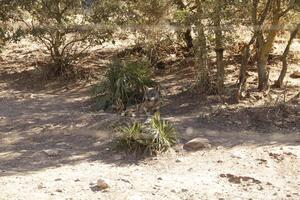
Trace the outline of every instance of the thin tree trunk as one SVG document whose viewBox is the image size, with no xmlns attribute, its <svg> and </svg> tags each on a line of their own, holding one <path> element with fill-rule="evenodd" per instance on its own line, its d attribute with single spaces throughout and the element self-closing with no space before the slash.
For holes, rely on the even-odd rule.
<svg viewBox="0 0 300 200">
<path fill-rule="evenodd" d="M 239 101 L 242 92 L 245 88 L 246 83 L 247 79 L 246 72 L 247 74 L 247 66 L 248 66 L 251 54 L 250 53 L 250 49 L 251 45 L 255 42 L 255 35 L 254 35 L 248 44 L 245 45 L 242 50 L 242 60 L 240 68 L 239 79 L 238 87 L 236 97 L 236 101 Z"/>
<path fill-rule="evenodd" d="M 290 49 L 290 47 L 293 41 L 297 35 L 298 32 L 300 28 L 300 24 L 298 24 L 294 31 L 291 32 L 290 38 L 282 56 L 282 69 L 280 75 L 274 85 L 274 86 L 278 88 L 282 88 L 283 86 L 283 81 L 285 77 L 287 70 L 288 66 L 288 62 L 287 59 Z"/>
<path fill-rule="evenodd" d="M 187 51 L 190 51 L 193 47 L 193 38 L 191 34 L 191 30 L 190 25 L 187 26 L 189 26 L 184 33 L 184 39 L 186 43 Z M 181 0 L 174 0 L 174 2 L 180 10 L 184 10 L 183 11 L 187 9 L 187 8 L 183 1 Z"/>
<path fill-rule="evenodd" d="M 224 77 L 225 75 L 224 62 L 223 58 L 224 56 L 223 35 L 221 25 L 221 14 L 223 2 L 216 2 L 215 5 L 214 12 L 215 16 L 214 17 L 215 37 L 215 44 L 216 48 L 215 50 L 216 54 L 217 74 L 217 82 L 218 92 L 219 94 L 223 93 L 224 87 Z"/>
<path fill-rule="evenodd" d="M 197 73 L 197 81 L 202 90 L 206 91 L 210 90 L 211 86 L 208 68 L 208 59 L 207 44 L 205 32 L 204 28 L 204 24 L 202 22 L 203 15 L 202 0 L 196 0 L 197 6 L 198 18 L 197 29 L 198 37 L 196 49 L 195 49 L 197 57 L 198 72 Z"/>
<path fill-rule="evenodd" d="M 193 39 L 191 33 L 191 28 L 187 28 L 187 29 L 184 35 L 187 48 L 188 52 L 189 51 L 193 48 Z"/>
</svg>

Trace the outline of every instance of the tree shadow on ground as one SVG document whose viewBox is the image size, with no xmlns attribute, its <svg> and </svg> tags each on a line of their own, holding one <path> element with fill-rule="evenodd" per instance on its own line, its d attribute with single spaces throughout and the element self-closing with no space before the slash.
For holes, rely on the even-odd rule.
<svg viewBox="0 0 300 200">
<path fill-rule="evenodd" d="M 27 86 L 29 81 L 36 81 L 30 72 L 15 72 L 10 74 L 0 74 L 0 83 L 6 84 L 3 90 L 12 90 L 12 96 L 19 92 L 26 95 L 33 91 L 41 92 L 30 97 L 21 98 L 10 96 L 0 98 L 0 177 L 18 174 L 26 174 L 64 165 L 74 165 L 81 162 L 90 162 L 97 161 L 118 166 L 134 164 L 138 164 L 148 157 L 135 157 L 117 152 L 112 148 L 111 143 L 116 136 L 112 129 L 112 125 L 129 121 L 129 119 L 115 114 L 100 112 L 96 113 L 91 111 L 90 102 L 83 98 L 81 90 L 87 86 L 81 84 L 77 87 L 71 86 L 72 91 L 67 88 L 63 89 L 59 85 L 50 89 L 46 87 L 42 90 L 33 90 L 32 85 Z M 162 116 L 173 122 L 178 131 L 181 143 L 196 137 L 204 137 L 210 139 L 214 147 L 221 145 L 230 148 L 236 145 L 247 144 L 259 146 L 279 144 L 286 145 L 299 145 L 300 122 L 299 113 L 299 104 L 289 105 L 281 107 L 271 106 L 240 108 L 233 109 L 221 106 L 223 102 L 219 97 L 202 96 L 187 92 L 168 99 L 169 103 L 162 109 Z M 286 114 L 295 116 L 292 121 L 286 121 Z M 169 74 L 174 83 L 178 81 L 174 79 L 173 74 Z M 184 69 L 180 73 L 185 74 L 188 72 Z M 185 79 L 189 79 L 193 75 L 189 74 Z M 212 105 L 219 108 L 212 110 Z M 182 86 L 182 82 L 177 85 Z M 37 80 L 36 84 L 40 84 Z"/>
<path fill-rule="evenodd" d="M 138 164 L 148 157 L 135 157 L 118 152 L 113 149 L 111 143 L 116 136 L 111 130 L 112 125 L 117 123 L 128 122 L 129 119 L 115 114 L 103 113 L 105 112 L 94 113 L 87 109 L 82 109 L 83 105 L 83 101 L 75 102 L 69 102 L 67 97 L 56 97 L 56 99 L 40 100 L 41 101 L 15 102 L 10 100 L 1 110 L 2 119 L 0 125 L 1 142 L 0 149 L 0 176 L 7 176 L 17 174 L 25 174 L 43 170 L 43 169 L 59 167 L 66 165 L 74 165 L 81 162 L 92 162 L 96 161 L 119 166 Z M 220 145 L 228 148 L 243 144 L 250 144 L 256 146 L 264 146 L 280 144 L 285 145 L 300 145 L 300 139 L 299 112 L 300 110 L 299 105 L 293 105 L 292 109 L 288 107 L 281 108 L 272 106 L 269 107 L 249 108 L 234 110 L 223 108 L 209 115 L 203 114 L 202 116 L 200 107 L 205 104 L 201 103 L 188 105 L 188 104 L 175 112 L 168 106 L 163 109 L 162 115 L 173 122 L 179 133 L 181 142 L 184 142 L 195 137 L 204 137 L 210 139 L 214 148 Z M 287 111 L 291 115 L 296 115 L 295 121 L 286 121 L 283 125 L 288 125 L 289 129 L 282 129 L 267 122 L 267 120 L 275 121 L 275 117 L 284 115 Z M 5 107 L 12 106 L 20 112 L 15 114 L 11 112 L 3 115 Z M 170 106 L 175 106 L 181 102 L 178 100 L 171 103 Z M 44 108 L 42 110 L 34 109 L 36 107 Z M 40 131 L 39 127 L 47 127 Z M 55 153 L 48 152 L 49 150 L 56 151 Z M 267 112 L 271 118 L 266 117 Z M 27 115 L 21 112 L 31 113 Z M 249 126 L 244 125 L 248 121 Z"/>
<path fill-rule="evenodd" d="M 229 141 L 228 146 L 251 142 L 257 145 L 267 145 L 275 141 L 279 143 L 284 143 L 296 145 L 300 145 L 300 99 L 295 97 L 292 101 L 285 103 L 280 103 L 275 105 L 253 106 L 248 105 L 244 106 L 236 105 L 232 106 L 224 105 L 221 98 L 214 96 L 201 97 L 191 92 L 187 92 L 171 97 L 170 101 L 163 109 L 162 115 L 173 122 L 180 133 L 181 139 L 184 142 L 196 137 L 206 137 L 221 145 Z"/>
</svg>

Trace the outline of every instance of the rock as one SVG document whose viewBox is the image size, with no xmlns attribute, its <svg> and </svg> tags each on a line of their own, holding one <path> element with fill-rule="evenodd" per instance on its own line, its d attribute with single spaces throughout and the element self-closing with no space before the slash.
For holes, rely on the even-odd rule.
<svg viewBox="0 0 300 200">
<path fill-rule="evenodd" d="M 60 142 L 55 144 L 58 146 L 68 146 L 68 144 L 64 142 Z"/>
<path fill-rule="evenodd" d="M 97 182 L 97 186 L 100 190 L 104 190 L 108 188 L 109 188 L 109 186 L 106 182 L 105 180 L 101 179 L 100 178 Z"/>
<path fill-rule="evenodd" d="M 295 79 L 300 78 L 300 72 L 298 71 L 294 71 L 293 74 L 290 75 L 290 77 Z"/>
<path fill-rule="evenodd" d="M 56 192 L 62 193 L 63 191 L 61 189 L 57 189 Z"/>
<path fill-rule="evenodd" d="M 122 155 L 114 155 L 113 158 L 115 160 L 122 160 L 123 156 L 122 158 Z"/>
<path fill-rule="evenodd" d="M 43 150 L 42 152 L 44 152 L 47 156 L 51 157 L 55 157 L 59 156 L 59 150 L 57 149 L 51 149 L 47 150 Z"/>
<path fill-rule="evenodd" d="M 181 192 L 185 193 L 183 192 L 188 192 L 188 190 L 186 189 L 181 189 Z"/>
<path fill-rule="evenodd" d="M 62 179 L 61 178 L 57 178 L 57 179 L 54 180 L 56 181 L 61 181 Z"/>
<path fill-rule="evenodd" d="M 37 188 L 40 189 L 41 189 L 45 188 L 43 184 L 41 184 L 43 183 L 39 184 Z"/>
<path fill-rule="evenodd" d="M 174 162 L 179 163 L 183 161 L 180 159 L 176 159 L 176 161 Z"/>
<path fill-rule="evenodd" d="M 183 149 L 184 149 L 188 151 L 195 151 L 208 148 L 211 148 L 211 145 L 208 139 L 204 138 L 196 138 L 192 140 L 191 140 L 185 144 L 184 143 Z"/>
<path fill-rule="evenodd" d="M 239 159 L 243 158 L 239 155 L 240 154 L 234 153 L 230 155 L 232 159 L 233 158 Z"/>
<path fill-rule="evenodd" d="M 223 148 L 223 146 L 219 146 L 215 149 L 218 150 L 224 149 Z"/>
<path fill-rule="evenodd" d="M 73 134 L 70 132 L 64 132 L 63 134 L 66 136 L 71 136 Z"/>
</svg>

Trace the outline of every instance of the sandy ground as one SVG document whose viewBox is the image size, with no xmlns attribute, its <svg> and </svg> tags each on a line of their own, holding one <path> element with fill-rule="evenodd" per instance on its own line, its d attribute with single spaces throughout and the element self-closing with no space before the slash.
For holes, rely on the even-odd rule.
<svg viewBox="0 0 300 200">
<path fill-rule="evenodd" d="M 84 161 L 77 164 L 42 169 L 37 172 L 27 172 L 21 175 L 13 175 L 1 177 L 1 199 L 121 199 L 235 199 L 300 199 L 300 193 L 299 147 L 290 145 L 279 145 L 258 147 L 254 145 L 244 145 L 229 149 L 220 149 L 181 155 L 175 154 L 166 158 L 141 163 L 137 165 L 128 165 L 122 166 L 96 161 L 90 162 Z M 98 178 L 105 178 L 111 187 L 106 192 L 98 191 L 93 187 Z M 271 156 L 279 155 L 278 159 Z"/>
<path fill-rule="evenodd" d="M 19 61 L 24 60 L 24 54 L 20 57 L 12 56 L 11 51 L 6 51 L 1 65 L 0 94 L 0 199 L 6 200 L 51 199 L 76 199 L 80 200 L 103 199 L 107 200 L 170 199 L 300 199 L 300 137 L 298 104 L 296 104 L 293 122 L 288 122 L 290 126 L 286 129 L 271 125 L 260 129 L 250 113 L 250 125 L 246 128 L 243 121 L 244 111 L 231 113 L 225 112 L 223 118 L 213 118 L 212 124 L 200 119 L 203 105 L 194 105 L 191 97 L 189 104 L 184 104 L 188 98 L 175 101 L 163 109 L 163 116 L 174 123 L 180 135 L 180 144 L 173 150 L 157 157 L 138 160 L 112 150 L 108 143 L 114 135 L 107 126 L 122 120 L 119 115 L 91 111 L 88 92 L 89 82 L 82 82 L 62 87 L 55 86 L 41 87 L 41 83 L 29 84 L 33 87 L 26 87 L 26 83 L 36 81 L 30 74 L 21 70 Z M 206 137 L 212 142 L 212 148 L 192 153 L 183 151 L 181 143 L 195 137 Z M 98 179 L 105 179 L 110 187 L 107 191 L 99 191 L 95 186 Z"/>
</svg>

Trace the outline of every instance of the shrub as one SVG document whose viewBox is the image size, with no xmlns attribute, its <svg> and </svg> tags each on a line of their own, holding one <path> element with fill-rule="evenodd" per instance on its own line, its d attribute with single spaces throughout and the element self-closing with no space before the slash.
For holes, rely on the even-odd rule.
<svg viewBox="0 0 300 200">
<path fill-rule="evenodd" d="M 124 110 L 128 105 L 132 105 L 143 101 L 143 96 L 146 88 L 154 86 L 155 82 L 151 78 L 151 72 L 148 61 L 126 61 L 118 59 L 113 59 L 112 63 L 108 66 L 108 70 L 105 76 L 105 80 L 93 87 L 93 95 L 96 99 L 97 108 L 101 108 L 105 109 L 112 105 L 118 110 Z"/>
<path fill-rule="evenodd" d="M 159 113 L 155 113 L 155 114 L 151 119 L 150 123 L 145 123 L 143 126 L 141 123 L 137 122 L 131 124 L 126 127 L 119 128 L 118 130 L 121 134 L 117 141 L 117 148 L 126 151 L 130 153 L 149 154 L 151 155 L 156 154 L 159 152 L 163 152 L 167 150 L 171 147 L 176 144 L 177 136 L 176 132 L 172 125 L 167 121 L 161 119 Z"/>
<path fill-rule="evenodd" d="M 73 74 L 79 72 L 74 69 L 76 63 L 90 47 L 97 44 L 101 44 L 106 41 L 111 39 L 113 30 L 110 28 L 109 23 L 103 23 L 109 19 L 103 17 L 103 21 L 97 21 L 98 25 L 93 22 L 92 13 L 97 12 L 101 13 L 101 10 L 95 10 L 94 12 L 92 5 L 87 7 L 81 0 L 58 0 L 44 1 L 29 1 L 31 2 L 22 7 L 22 12 L 20 12 L 19 20 L 23 23 L 24 34 L 32 35 L 34 40 L 45 47 L 50 58 L 50 62 L 45 71 L 56 77 L 68 75 L 69 73 Z"/>
</svg>

